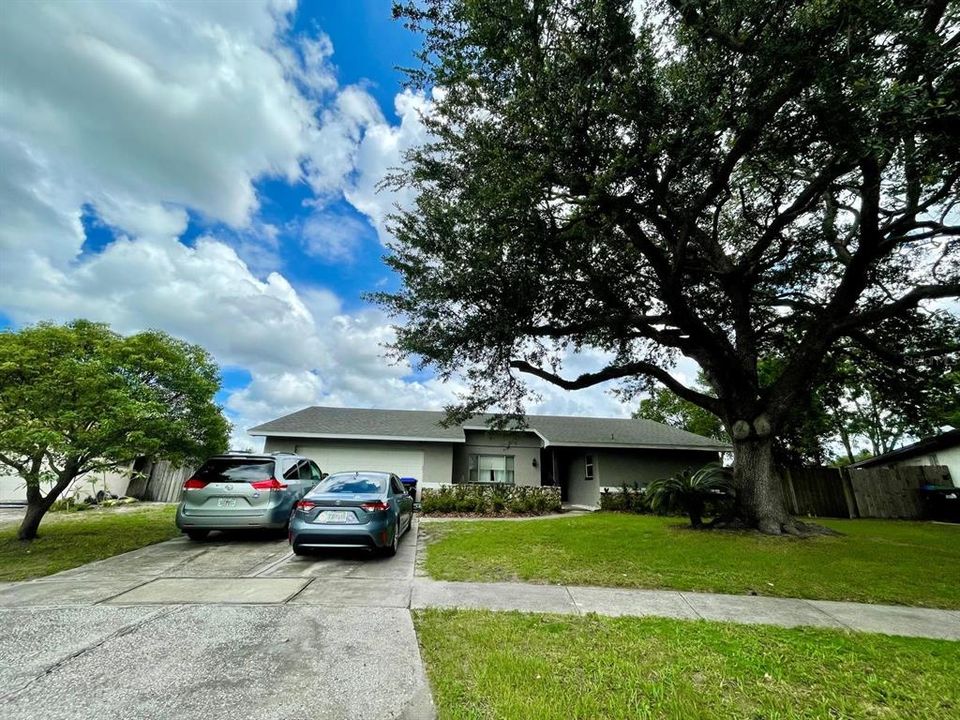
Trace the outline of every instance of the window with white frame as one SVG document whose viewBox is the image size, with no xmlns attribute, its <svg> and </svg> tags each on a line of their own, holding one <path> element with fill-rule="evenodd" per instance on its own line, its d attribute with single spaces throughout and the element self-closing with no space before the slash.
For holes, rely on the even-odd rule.
<svg viewBox="0 0 960 720">
<path fill-rule="evenodd" d="M 514 484 L 514 457 L 501 455 L 469 455 L 469 482 Z"/>
<path fill-rule="evenodd" d="M 585 481 L 593 481 L 595 477 L 595 471 L 594 456 L 590 455 L 585 455 Z"/>
</svg>

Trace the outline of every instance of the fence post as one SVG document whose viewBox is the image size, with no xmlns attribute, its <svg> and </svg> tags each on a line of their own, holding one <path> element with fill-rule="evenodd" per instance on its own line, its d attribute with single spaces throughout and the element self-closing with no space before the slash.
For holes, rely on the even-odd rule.
<svg viewBox="0 0 960 720">
<path fill-rule="evenodd" d="M 791 504 L 791 515 L 800 515 L 799 507 L 791 475 L 789 468 L 782 468 L 784 483 L 787 490 L 788 499 Z"/>
<path fill-rule="evenodd" d="M 850 469 L 845 467 L 840 469 L 840 479 L 850 519 L 859 518 L 859 510 L 850 477 Z"/>
</svg>

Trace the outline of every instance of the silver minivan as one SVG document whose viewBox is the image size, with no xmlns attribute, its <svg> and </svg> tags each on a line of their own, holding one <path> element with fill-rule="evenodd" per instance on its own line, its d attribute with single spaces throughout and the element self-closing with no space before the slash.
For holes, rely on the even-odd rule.
<svg viewBox="0 0 960 720">
<path fill-rule="evenodd" d="M 287 453 L 257 454 L 249 453 L 237 453 L 211 457 L 184 484 L 175 524 L 193 540 L 203 540 L 211 530 L 229 530 L 263 528 L 281 529 L 287 527 L 295 503 L 321 481 L 323 475 L 315 462 L 303 456 Z"/>
</svg>

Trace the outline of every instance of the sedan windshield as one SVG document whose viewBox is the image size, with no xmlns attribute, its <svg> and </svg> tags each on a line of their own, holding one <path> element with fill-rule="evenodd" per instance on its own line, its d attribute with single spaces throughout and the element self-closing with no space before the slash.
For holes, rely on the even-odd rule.
<svg viewBox="0 0 960 720">
<path fill-rule="evenodd" d="M 329 476 L 315 488 L 314 493 L 376 494 L 384 493 L 388 475 L 377 473 L 341 473 Z"/>
</svg>

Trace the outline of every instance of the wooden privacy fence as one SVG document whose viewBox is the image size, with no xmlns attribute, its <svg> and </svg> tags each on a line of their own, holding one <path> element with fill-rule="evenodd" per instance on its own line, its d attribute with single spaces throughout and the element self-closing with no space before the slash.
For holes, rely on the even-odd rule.
<svg viewBox="0 0 960 720">
<path fill-rule="evenodd" d="M 926 485 L 952 486 L 950 471 L 946 466 L 896 466 L 898 467 L 851 468 L 805 467 L 785 469 L 781 474 L 781 481 L 788 506 L 793 514 L 826 517 L 853 518 L 890 518 L 917 519 L 922 517 L 924 512 L 919 489 Z"/>
<path fill-rule="evenodd" d="M 182 466 L 173 466 L 169 461 L 147 462 L 143 468 L 136 468 L 137 474 L 131 480 L 127 490 L 127 495 L 141 499 L 165 502 L 179 502 L 183 484 L 192 474 L 195 468 Z"/>
</svg>

